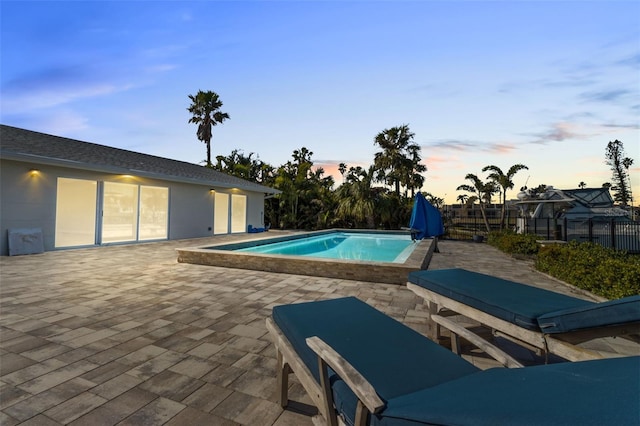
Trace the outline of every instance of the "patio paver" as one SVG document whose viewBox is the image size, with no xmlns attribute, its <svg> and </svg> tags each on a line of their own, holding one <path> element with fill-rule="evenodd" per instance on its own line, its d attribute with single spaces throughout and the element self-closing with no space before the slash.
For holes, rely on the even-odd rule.
<svg viewBox="0 0 640 426">
<path fill-rule="evenodd" d="M 354 295 L 420 332 L 426 332 L 426 307 L 416 295 L 402 286 L 176 263 L 175 248 L 234 241 L 255 236 L 239 235 L 203 239 L 58 251 L 34 255 L 0 258 L 0 425 L 182 425 L 187 424 L 287 426 L 312 424 L 309 415 L 315 411 L 299 383 L 292 376 L 290 394 L 295 401 L 284 411 L 277 405 L 275 379 L 275 353 L 263 322 L 275 305 Z M 429 268 L 461 267 L 587 298 L 594 298 L 538 272 L 528 262 L 510 258 L 487 245 L 442 240 Z M 638 346 L 620 339 L 604 340 L 593 343 L 598 349 L 623 354 L 639 353 Z M 463 356 L 483 368 L 498 365 L 477 350 Z M 280 233 L 272 230 L 266 236 Z"/>
</svg>

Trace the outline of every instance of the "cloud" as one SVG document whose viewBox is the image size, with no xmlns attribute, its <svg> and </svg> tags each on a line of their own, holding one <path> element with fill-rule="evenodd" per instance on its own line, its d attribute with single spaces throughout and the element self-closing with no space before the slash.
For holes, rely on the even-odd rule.
<svg viewBox="0 0 640 426">
<path fill-rule="evenodd" d="M 13 114 L 25 112 L 67 104 L 79 99 L 102 96 L 129 89 L 131 85 L 124 83 L 118 83 L 101 76 L 102 73 L 89 67 L 79 66 L 70 66 L 45 69 L 8 81 L 2 88 L 3 95 L 2 100 L 2 107 L 3 113 Z"/>
<path fill-rule="evenodd" d="M 614 102 L 619 100 L 634 92 L 626 89 L 610 89 L 612 90 L 593 91 L 589 92 L 585 92 L 580 95 L 580 98 L 586 101 L 595 102 Z"/>
<path fill-rule="evenodd" d="M 627 123 L 623 124 L 611 123 L 584 125 L 568 122 L 561 122 L 552 124 L 550 129 L 544 132 L 533 134 L 536 138 L 529 143 L 533 144 L 546 145 L 552 142 L 562 142 L 566 140 L 581 139 L 587 139 L 599 136 L 605 134 L 613 134 L 630 130 L 636 130 L 640 129 L 640 125 L 636 123 Z"/>
<path fill-rule="evenodd" d="M 146 68 L 146 71 L 152 73 L 156 73 L 167 72 L 175 69 L 179 67 L 175 64 L 156 64 L 158 65 L 153 65 Z"/>
<path fill-rule="evenodd" d="M 636 54 L 621 60 L 616 63 L 620 65 L 633 67 L 635 71 L 640 65 L 640 53 Z"/>
<path fill-rule="evenodd" d="M 3 115 L 3 123 L 40 132 L 57 135 L 63 135 L 69 137 L 78 137 L 81 132 L 89 128 L 88 119 L 84 116 L 70 109 L 63 109 L 61 110 L 49 111 L 45 114 L 31 114 Z"/>
<path fill-rule="evenodd" d="M 426 144 L 421 147 L 425 150 L 432 149 L 431 148 L 452 150 L 461 152 L 478 151 L 497 154 L 505 154 L 510 152 L 516 148 L 513 144 L 492 143 L 473 141 L 466 141 L 449 139 L 447 140 L 440 140 L 433 143 Z"/>
<path fill-rule="evenodd" d="M 639 130 L 640 128 L 640 124 L 634 123 L 632 124 L 606 124 L 602 125 L 602 127 L 617 130 Z"/>
<path fill-rule="evenodd" d="M 562 122 L 558 123 L 554 123 L 548 131 L 535 134 L 533 135 L 537 138 L 529 143 L 545 145 L 552 141 L 559 142 L 585 136 L 576 130 L 577 125 L 566 122 Z"/>
</svg>

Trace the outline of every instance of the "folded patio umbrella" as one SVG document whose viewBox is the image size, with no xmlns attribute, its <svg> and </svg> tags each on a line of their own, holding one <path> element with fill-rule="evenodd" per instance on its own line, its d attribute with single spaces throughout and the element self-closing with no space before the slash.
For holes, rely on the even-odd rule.
<svg viewBox="0 0 640 426">
<path fill-rule="evenodd" d="M 440 212 L 426 200 L 422 193 L 418 192 L 415 197 L 409 228 L 419 231 L 415 235 L 416 240 L 430 237 L 436 237 L 444 234 L 444 228 L 442 218 Z"/>
</svg>

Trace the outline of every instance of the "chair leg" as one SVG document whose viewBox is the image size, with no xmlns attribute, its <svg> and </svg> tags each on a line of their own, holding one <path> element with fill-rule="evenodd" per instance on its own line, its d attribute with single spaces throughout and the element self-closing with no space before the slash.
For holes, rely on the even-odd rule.
<svg viewBox="0 0 640 426">
<path fill-rule="evenodd" d="M 277 351 L 277 361 L 278 367 L 277 372 L 277 384 L 279 391 L 279 403 L 282 408 L 285 408 L 288 404 L 288 376 L 292 371 L 288 363 L 284 362 L 282 354 L 278 349 Z"/>
<path fill-rule="evenodd" d="M 329 381 L 328 366 L 324 360 L 320 357 L 318 357 L 318 364 L 320 375 L 322 391 L 323 391 L 324 410 L 327 426 L 338 426 L 338 421 L 335 408 L 334 408 L 333 397 Z"/>
<path fill-rule="evenodd" d="M 438 342 L 441 337 L 441 332 L 440 325 L 431 319 L 431 315 L 438 315 L 438 305 L 434 302 L 428 301 L 428 312 L 429 316 L 428 325 L 428 332 L 429 336 L 433 341 Z"/>
<path fill-rule="evenodd" d="M 369 411 L 360 400 L 358 400 L 356 410 L 354 425 L 357 426 L 366 426 L 367 424 L 368 417 Z"/>
</svg>

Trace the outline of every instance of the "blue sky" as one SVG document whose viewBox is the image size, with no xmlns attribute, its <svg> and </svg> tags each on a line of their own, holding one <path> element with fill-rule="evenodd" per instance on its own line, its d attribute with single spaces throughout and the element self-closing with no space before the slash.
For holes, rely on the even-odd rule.
<svg viewBox="0 0 640 426">
<path fill-rule="evenodd" d="M 313 152 L 313 161 L 340 180 L 336 164 L 369 166 L 378 148 L 372 142 L 378 131 L 408 123 L 428 168 L 424 190 L 454 203 L 467 172 L 482 176 L 481 167 L 492 164 L 505 170 L 518 162 L 530 167 L 516 176 L 514 193 L 528 180 L 528 187 L 544 184 L 573 189 L 582 181 L 598 187 L 612 178 L 604 161 L 607 142 L 619 138 L 634 163 L 631 175 L 635 199 L 640 197 L 640 2 L 634 1 L 276 1 L 1 1 L 1 123 L 194 163 L 205 160 L 205 146 L 195 138 L 196 126 L 188 123 L 188 96 L 201 89 L 217 91 L 231 119 L 214 129 L 213 156 L 239 149 L 275 166 L 286 163 L 295 149 L 306 147 Z"/>
</svg>

